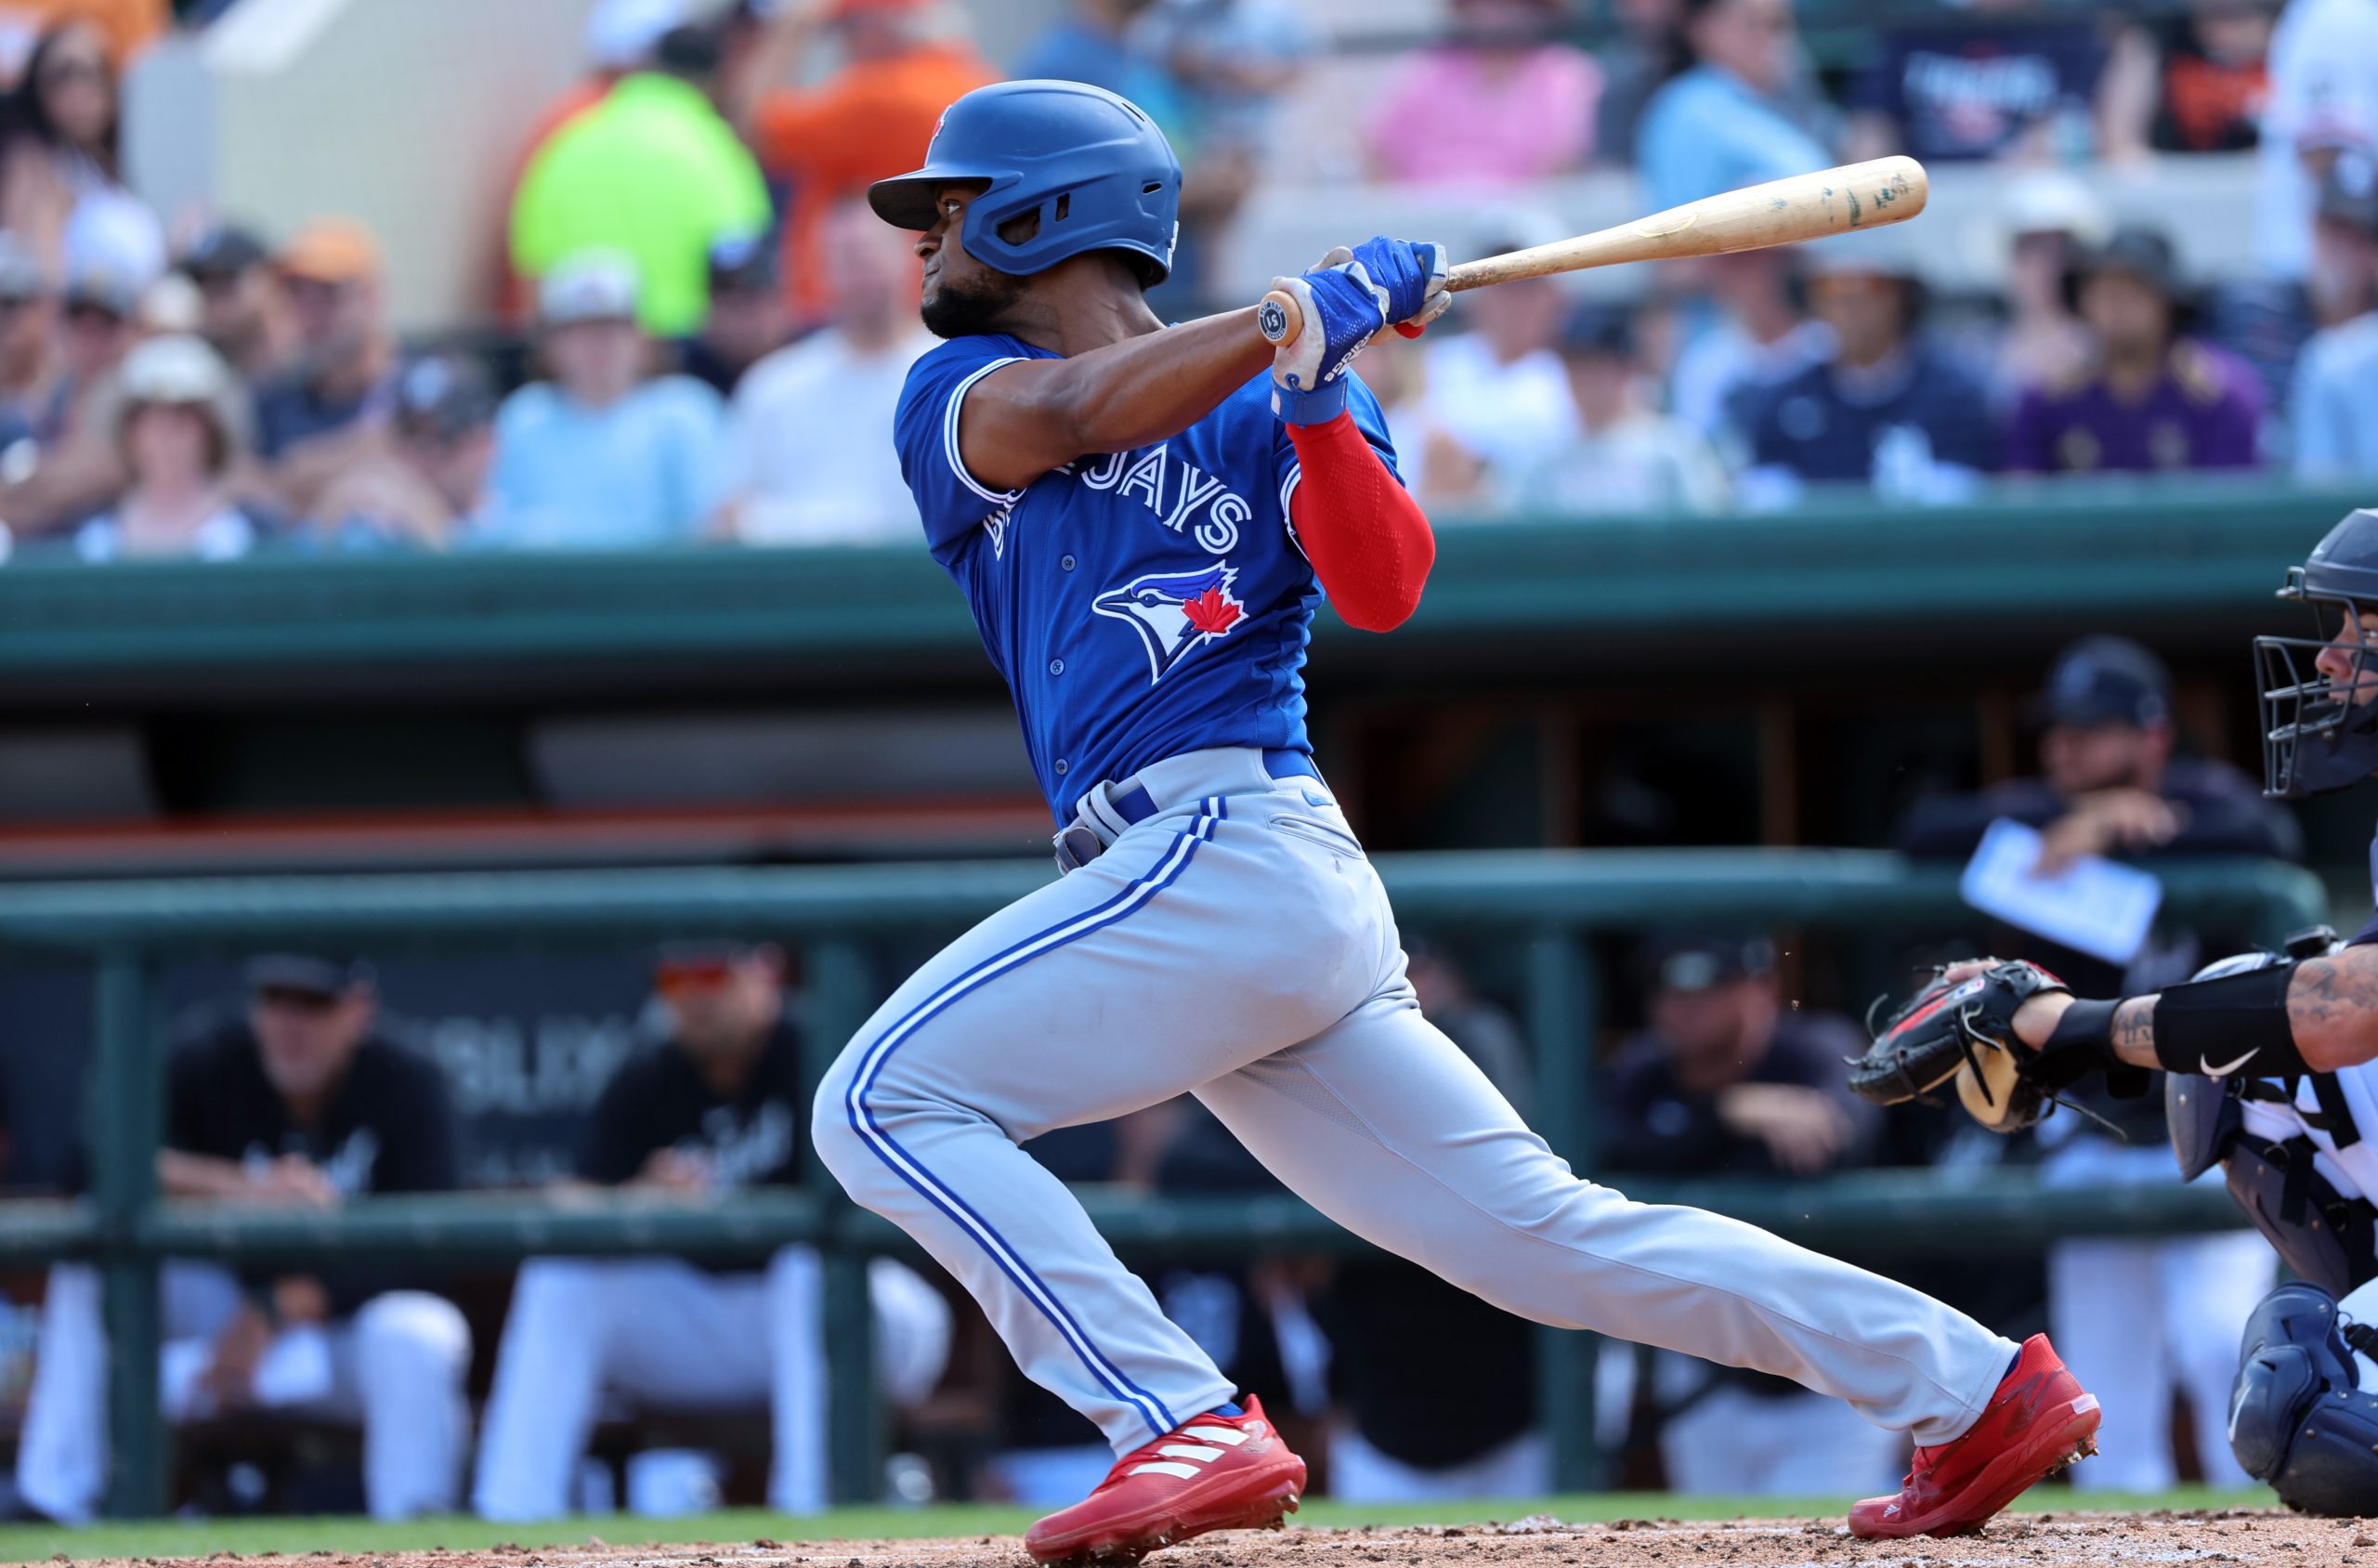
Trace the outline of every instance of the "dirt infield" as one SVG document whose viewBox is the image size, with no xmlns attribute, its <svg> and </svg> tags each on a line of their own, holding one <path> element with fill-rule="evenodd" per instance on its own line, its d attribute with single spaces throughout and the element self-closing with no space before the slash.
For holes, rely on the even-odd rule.
<svg viewBox="0 0 2378 1568">
<path fill-rule="evenodd" d="M 1849 1568 L 1865 1562 L 1900 1568 L 2038 1568 L 2084 1563 L 2236 1563 L 2275 1568 L 2378 1567 L 2378 1521 L 2316 1520 L 2277 1511 L 2051 1512 L 2006 1515 L 1979 1536 L 1872 1542 L 1851 1539 L 1838 1521 L 1737 1521 L 1709 1523 L 1644 1519 L 1570 1525 L 1542 1515 L 1507 1524 L 1242 1532 L 1219 1535 L 1150 1559 L 1151 1568 L 1442 1568 L 1492 1563 L 1510 1568 L 1643 1568 L 1648 1562 L 1679 1568 Z M 610 1547 L 596 1541 L 575 1547 L 352 1555 L 323 1552 L 184 1560 L 309 1568 L 1020 1568 L 1028 1561 L 1015 1537 Z M 158 1568 L 169 1559 L 134 1559 L 117 1562 Z"/>
</svg>

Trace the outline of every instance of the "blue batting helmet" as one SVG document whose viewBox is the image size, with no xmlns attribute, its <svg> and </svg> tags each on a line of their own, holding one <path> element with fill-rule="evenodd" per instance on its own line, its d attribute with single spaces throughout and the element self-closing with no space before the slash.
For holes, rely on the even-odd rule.
<svg viewBox="0 0 2378 1568">
<path fill-rule="evenodd" d="M 1021 80 L 986 86 L 965 94 L 945 111 L 920 170 L 871 185 L 868 198 L 876 214 L 897 227 L 921 232 L 934 226 L 937 188 L 959 182 L 986 182 L 965 214 L 960 238 L 969 255 L 1001 272 L 1026 276 L 1092 249 L 1119 249 L 1148 258 L 1157 282 L 1169 273 L 1177 235 L 1182 168 L 1160 129 L 1136 104 L 1096 86 L 1053 80 Z M 1017 244 L 1000 238 L 1000 229 L 1020 216 L 1039 214 L 1038 232 Z"/>
</svg>

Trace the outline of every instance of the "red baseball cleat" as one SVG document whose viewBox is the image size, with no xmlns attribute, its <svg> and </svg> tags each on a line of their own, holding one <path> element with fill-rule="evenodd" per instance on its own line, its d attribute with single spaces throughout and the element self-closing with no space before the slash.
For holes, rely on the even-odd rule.
<svg viewBox="0 0 2378 1568">
<path fill-rule="evenodd" d="M 1297 1505 L 1306 1481 L 1306 1465 L 1283 1442 L 1251 1395 L 1239 1417 L 1209 1414 L 1120 1458 L 1099 1487 L 1084 1501 L 1039 1521 L 1026 1535 L 1027 1550 L 1042 1564 L 1130 1564 L 1156 1549 L 1220 1529 L 1277 1527 Z"/>
<path fill-rule="evenodd" d="M 2101 1418 L 2097 1399 L 2083 1391 L 2042 1334 L 2026 1340 L 2013 1368 L 2000 1383 L 1985 1411 L 1966 1432 L 1943 1446 L 1917 1449 L 1899 1496 L 1862 1500 L 1849 1511 L 1850 1534 L 1860 1537 L 1942 1536 L 1974 1533 L 2029 1487 L 2096 1451 L 2095 1436 Z"/>
</svg>

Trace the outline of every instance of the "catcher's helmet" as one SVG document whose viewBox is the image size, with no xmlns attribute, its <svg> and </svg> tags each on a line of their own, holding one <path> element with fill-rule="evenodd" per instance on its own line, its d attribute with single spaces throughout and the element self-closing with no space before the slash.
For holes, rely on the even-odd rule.
<svg viewBox="0 0 2378 1568">
<path fill-rule="evenodd" d="M 2378 771 L 2378 633 L 2361 629 L 2360 615 L 2378 611 L 2378 510 L 2364 508 L 2350 513 L 2325 536 L 2302 567 L 2292 568 L 2278 596 L 2312 607 L 2319 634 L 2312 637 L 2263 636 L 2256 639 L 2265 740 L 2266 794 L 2290 799 L 2354 784 Z M 2342 627 L 2350 630 L 2359 645 L 2350 680 L 2340 686 L 2318 672 L 2314 662 Z"/>
<path fill-rule="evenodd" d="M 1054 80 L 1019 80 L 970 91 L 946 110 L 920 170 L 871 185 L 869 200 L 877 215 L 898 227 L 921 232 L 936 222 L 935 194 L 943 184 L 986 182 L 965 214 L 960 239 L 970 255 L 1004 273 L 1027 276 L 1090 250 L 1119 249 L 1147 259 L 1150 287 L 1169 274 L 1177 237 L 1182 169 L 1164 135 L 1145 112 L 1125 98 L 1095 86 Z M 1020 216 L 1038 212 L 1038 233 L 1013 244 L 999 230 Z"/>
</svg>

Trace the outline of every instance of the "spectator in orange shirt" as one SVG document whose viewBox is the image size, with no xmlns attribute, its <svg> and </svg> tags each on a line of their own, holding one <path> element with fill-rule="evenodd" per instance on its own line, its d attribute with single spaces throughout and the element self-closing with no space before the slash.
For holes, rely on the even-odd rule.
<svg viewBox="0 0 2378 1568">
<path fill-rule="evenodd" d="M 943 110 L 962 94 L 997 79 L 997 72 L 962 41 L 937 33 L 926 0 L 784 0 L 766 34 L 745 62 L 728 112 L 743 126 L 769 176 L 790 187 L 784 243 L 788 283 L 797 317 L 807 322 L 823 319 L 830 306 L 817 255 L 821 224 L 835 203 L 921 162 Z M 834 30 L 845 66 L 814 89 L 792 89 L 778 85 L 794 77 L 821 30 Z"/>
</svg>

